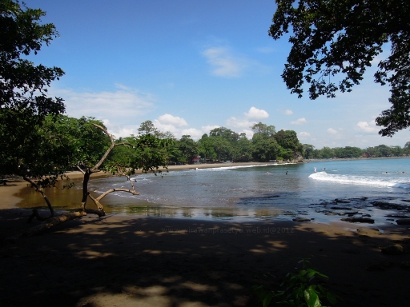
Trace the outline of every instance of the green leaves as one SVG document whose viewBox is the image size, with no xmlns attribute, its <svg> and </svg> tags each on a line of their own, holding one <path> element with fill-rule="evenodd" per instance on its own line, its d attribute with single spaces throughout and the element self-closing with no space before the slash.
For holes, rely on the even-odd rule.
<svg viewBox="0 0 410 307">
<path fill-rule="evenodd" d="M 50 157 L 48 145 L 52 143 L 43 138 L 42 129 L 43 121 L 47 115 L 55 116 L 64 112 L 65 107 L 62 99 L 57 97 L 53 98 L 47 96 L 47 88 L 51 82 L 61 77 L 64 73 L 59 67 L 48 68 L 43 65 L 35 65 L 23 57 L 32 53 L 36 54 L 44 44 L 48 45 L 54 37 L 58 35 L 53 24 L 41 24 L 41 18 L 46 14 L 39 9 L 22 8 L 17 0 L 0 0 L 0 26 L 1 30 L 0 45 L 0 168 L 3 174 L 18 174 L 30 170 L 30 175 L 37 175 L 44 171 L 52 172 L 53 160 L 48 161 L 44 160 L 46 156 Z"/>
<path fill-rule="evenodd" d="M 335 304 L 337 300 L 335 295 L 330 292 L 323 286 L 322 281 L 316 282 L 317 276 L 323 280 L 329 279 L 327 276 L 311 268 L 306 268 L 306 265 L 310 262 L 306 259 L 302 259 L 299 263 L 302 264 L 302 269 L 296 272 L 289 272 L 283 281 L 280 285 L 281 289 L 267 290 L 263 285 L 255 286 L 252 289 L 262 303 L 263 307 L 270 306 L 272 302 L 276 306 L 286 306 L 299 307 L 303 306 L 314 307 L 321 307 L 322 305 L 321 299 L 326 300 L 331 304 Z"/>
<path fill-rule="evenodd" d="M 273 23 L 268 32 L 275 40 L 279 39 L 287 33 L 291 33 L 289 41 L 292 45 L 282 76 L 288 88 L 294 93 L 301 97 L 307 88 L 310 99 L 315 99 L 322 95 L 332 99 L 338 91 L 345 92 L 351 92 L 354 85 L 359 85 L 367 68 L 381 55 L 388 42 L 391 46 L 391 54 L 379 62 L 377 71 L 374 76 L 376 82 L 382 85 L 388 84 L 391 89 L 391 96 L 389 100 L 392 105 L 391 109 L 383 111 L 376 121 L 378 125 L 386 127 L 378 133 L 384 136 L 391 136 L 396 132 L 410 126 L 410 32 L 408 25 L 410 21 L 410 6 L 407 1 L 399 0 L 368 0 L 362 1 L 354 0 L 306 1 L 276 0 L 277 8 L 273 18 Z M 305 82 L 309 84 L 306 89 Z"/>
</svg>

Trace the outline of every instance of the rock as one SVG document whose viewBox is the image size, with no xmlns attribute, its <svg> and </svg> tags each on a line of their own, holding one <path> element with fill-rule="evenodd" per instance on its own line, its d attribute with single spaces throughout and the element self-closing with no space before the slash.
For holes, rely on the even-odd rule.
<svg viewBox="0 0 410 307">
<path fill-rule="evenodd" d="M 390 214 L 386 215 L 386 217 L 393 218 L 404 218 L 402 219 L 406 218 L 410 218 L 410 216 L 401 214 Z"/>
<path fill-rule="evenodd" d="M 387 247 L 385 247 L 381 249 L 382 253 L 389 255 L 400 255 L 405 253 L 403 246 L 399 244 L 395 244 Z"/>
<path fill-rule="evenodd" d="M 346 222 L 357 223 L 355 222 L 362 223 L 368 223 L 373 224 L 374 222 L 374 220 L 369 218 L 365 218 L 357 217 L 358 218 L 352 217 L 348 217 L 350 218 L 342 218 L 341 220 Z"/>
<path fill-rule="evenodd" d="M 351 208 L 347 207 L 332 207 L 329 209 L 336 210 L 351 210 Z"/>
<path fill-rule="evenodd" d="M 336 202 L 339 203 L 349 203 L 352 201 L 348 200 L 335 199 Z"/>
<path fill-rule="evenodd" d="M 296 222 L 310 222 L 311 220 L 307 218 L 294 218 L 293 221 Z"/>
<path fill-rule="evenodd" d="M 396 220 L 396 223 L 399 225 L 410 225 L 410 219 L 408 218 L 404 218 L 406 219 L 400 219 Z"/>
</svg>

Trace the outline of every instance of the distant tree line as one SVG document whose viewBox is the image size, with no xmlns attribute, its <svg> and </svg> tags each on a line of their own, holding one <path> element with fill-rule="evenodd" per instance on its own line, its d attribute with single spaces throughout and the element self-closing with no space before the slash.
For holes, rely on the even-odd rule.
<svg viewBox="0 0 410 307">
<path fill-rule="evenodd" d="M 306 159 L 320 159 L 343 158 L 359 158 L 361 157 L 366 158 L 389 157 L 393 157 L 410 156 L 410 142 L 407 142 L 403 148 L 399 146 L 394 146 L 380 145 L 373 147 L 368 147 L 364 149 L 349 146 L 332 148 L 328 147 L 324 147 L 321 149 L 315 149 L 313 145 L 303 144 L 303 157 Z"/>
<path fill-rule="evenodd" d="M 197 141 L 193 140 L 190 135 L 184 135 L 179 139 L 175 138 L 170 132 L 162 132 L 157 129 L 152 122 L 148 120 L 142 123 L 138 130 L 139 136 L 150 135 L 160 139 L 169 141 L 167 146 L 163 153 L 167 158 L 169 164 L 181 164 L 199 162 L 206 163 L 231 161 L 234 162 L 241 162 L 254 161 L 263 162 L 275 160 L 280 161 L 288 161 L 302 159 L 303 146 L 298 140 L 296 132 L 292 130 L 281 130 L 277 132 L 273 125 L 267 125 L 260 122 L 250 127 L 254 133 L 252 138 L 248 139 L 244 133 L 238 133 L 230 129 L 223 127 L 216 128 L 205 134 Z M 124 152 L 113 158 L 114 160 L 119 159 L 126 159 L 126 148 L 120 148 Z M 120 139 L 119 141 L 129 141 L 136 136 L 132 136 Z"/>
</svg>

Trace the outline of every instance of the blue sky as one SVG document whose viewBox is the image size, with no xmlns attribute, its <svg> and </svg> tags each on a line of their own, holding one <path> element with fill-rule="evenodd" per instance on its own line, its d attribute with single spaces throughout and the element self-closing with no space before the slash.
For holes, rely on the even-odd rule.
<svg viewBox="0 0 410 307">
<path fill-rule="evenodd" d="M 65 76 L 51 85 L 50 94 L 64 98 L 68 115 L 74 117 L 91 116 L 104 121 L 110 132 L 117 137 L 137 134 L 138 127 L 144 120 L 151 120 L 160 131 L 170 131 L 178 138 L 187 133 L 197 139 L 214 128 L 222 126 L 252 136 L 250 126 L 260 121 L 266 124 L 275 126 L 276 130 L 287 129 L 295 130 L 300 141 L 305 144 L 311 144 L 318 148 L 325 146 L 335 147 L 356 146 L 363 148 L 382 144 L 403 146 L 409 140 L 407 131 L 398 132 L 393 138 L 380 137 L 373 120 L 384 110 L 390 107 L 388 101 L 389 89 L 373 83 L 372 68 L 362 84 L 354 88 L 352 93 L 340 94 L 334 99 L 321 98 L 311 102 L 307 96 L 299 99 L 288 90 L 280 76 L 290 48 L 286 38 L 276 42 L 267 34 L 275 8 L 275 1 L 259 0 L 255 1 L 237 0 L 116 0 L 74 0 L 66 1 L 44 0 L 24 0 L 29 8 L 42 8 L 47 14 L 42 21 L 54 23 L 61 36 L 30 59 L 43 65 L 60 67 L 66 72 Z"/>
</svg>

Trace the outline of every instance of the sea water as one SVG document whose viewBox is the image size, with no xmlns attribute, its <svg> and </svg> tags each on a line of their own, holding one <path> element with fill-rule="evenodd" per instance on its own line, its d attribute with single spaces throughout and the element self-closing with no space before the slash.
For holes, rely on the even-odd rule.
<svg viewBox="0 0 410 307">
<path fill-rule="evenodd" d="M 373 208 L 372 202 L 376 200 L 398 204 L 402 206 L 409 206 L 410 178 L 410 158 L 391 158 L 386 159 L 333 160 L 315 161 L 298 164 L 289 164 L 222 167 L 224 164 L 208 169 L 197 169 L 174 171 L 160 175 L 143 174 L 130 178 L 141 195 L 137 196 L 121 192 L 111 194 L 104 200 L 111 212 L 137 215 L 171 217 L 210 218 L 234 220 L 287 219 L 303 216 L 312 217 L 319 221 L 327 221 L 332 218 L 325 209 L 338 201 L 355 210 L 370 212 L 372 217 L 379 222 L 385 221 L 388 212 Z M 130 182 L 123 177 L 91 180 L 89 188 L 97 193 L 102 192 L 110 188 L 130 187 Z"/>
</svg>

